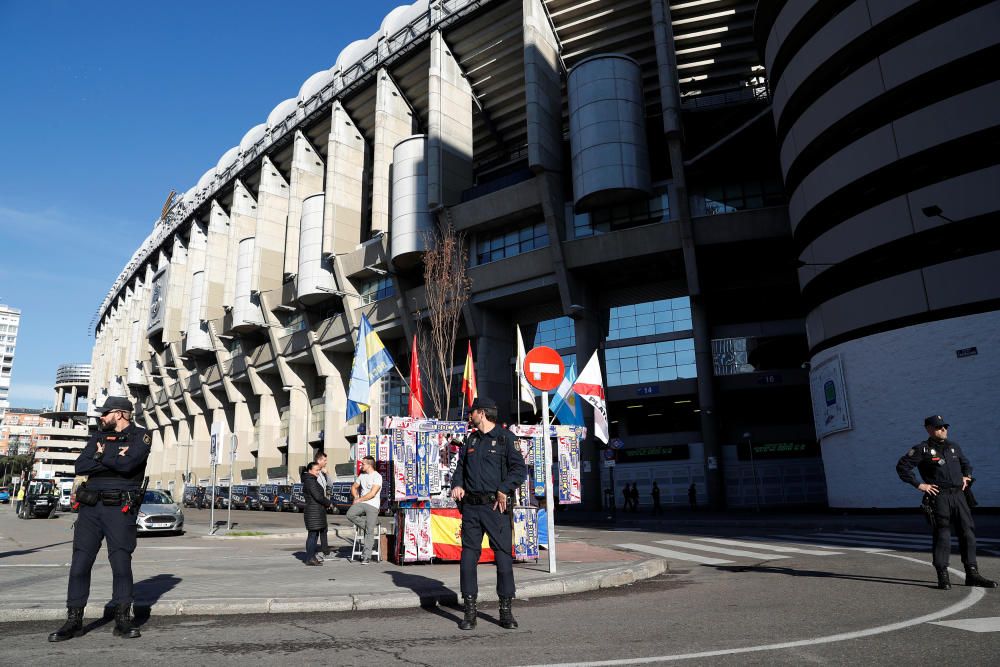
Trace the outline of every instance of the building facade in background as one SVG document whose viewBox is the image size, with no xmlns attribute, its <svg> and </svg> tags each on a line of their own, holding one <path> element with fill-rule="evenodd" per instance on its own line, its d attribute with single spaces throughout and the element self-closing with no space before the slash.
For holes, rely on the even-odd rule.
<svg viewBox="0 0 1000 667">
<path fill-rule="evenodd" d="M 497 399 L 505 420 L 532 407 L 518 404 L 513 374 L 517 323 L 528 346 L 549 344 L 580 369 L 597 350 L 605 376 L 612 436 L 625 443 L 614 469 L 615 496 L 625 483 L 635 483 L 644 497 L 657 480 L 665 503 L 687 503 L 691 483 L 701 503 L 740 505 L 824 502 L 826 494 L 809 401 L 805 320 L 765 74 L 753 37 L 754 1 L 705 2 L 542 0 L 420 0 L 389 12 L 376 33 L 345 46 L 330 69 L 314 74 L 218 160 L 172 207 L 127 264 L 98 311 L 89 398 L 98 407 L 108 395 L 127 395 L 137 402 L 137 420 L 154 434 L 148 473 L 159 486 L 209 480 L 210 433 L 238 436 L 232 483 L 298 481 L 298 470 L 320 446 L 338 463 L 347 462 L 357 427 L 345 424 L 346 395 L 358 322 L 365 313 L 400 367 L 405 369 L 416 322 L 427 309 L 421 261 L 430 231 L 445 222 L 468 239 L 471 298 L 463 316 L 455 358 L 457 378 L 471 340 L 481 393 Z M 595 508 L 612 477 L 593 438 L 584 445 L 584 503 Z M 406 406 L 404 384 L 392 373 L 372 391 L 372 424 Z"/>
<path fill-rule="evenodd" d="M 45 410 L 13 407 L 15 408 L 8 408 L 4 417 L 0 424 L 0 456 L 22 456 L 31 454 L 43 438 L 40 431 L 42 427 L 49 425 L 49 421 L 43 414 Z"/>
<path fill-rule="evenodd" d="M 0 422 L 2 422 L 5 414 L 10 405 L 9 394 L 17 337 L 20 326 L 21 310 L 0 303 Z"/>
<path fill-rule="evenodd" d="M 855 2 L 760 2 L 754 30 L 768 73 L 777 138 L 804 303 L 816 431 L 821 440 L 830 506 L 852 508 L 913 506 L 919 496 L 894 478 L 894 463 L 910 447 L 927 437 L 921 424 L 927 415 L 942 415 L 973 464 L 977 498 L 982 505 L 1000 506 L 1000 465 L 995 452 L 1000 425 L 1000 234 L 1000 82 L 995 64 L 1000 53 L 1000 1 L 941 2 L 859 0 Z"/>
</svg>

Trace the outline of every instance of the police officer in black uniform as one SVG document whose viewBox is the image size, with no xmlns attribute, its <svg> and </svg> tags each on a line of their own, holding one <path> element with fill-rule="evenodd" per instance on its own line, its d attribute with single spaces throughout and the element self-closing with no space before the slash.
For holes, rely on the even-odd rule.
<svg viewBox="0 0 1000 667">
<path fill-rule="evenodd" d="M 469 421 L 478 430 L 471 434 L 460 450 L 456 469 L 452 479 L 452 498 L 458 502 L 462 513 L 462 550 L 460 570 L 461 590 L 464 602 L 464 617 L 459 626 L 463 631 L 476 628 L 478 587 L 477 566 L 481 553 L 484 530 L 494 552 L 497 571 L 497 591 L 499 598 L 500 625 L 508 630 L 519 627 L 510 610 L 515 591 L 513 574 L 511 506 L 514 492 L 526 479 L 527 469 L 513 434 L 497 424 L 497 408 L 494 400 L 481 396 L 471 405 Z"/>
<path fill-rule="evenodd" d="M 924 503 L 930 506 L 933 529 L 933 564 L 937 572 L 939 589 L 947 590 L 951 588 L 948 571 L 951 546 L 951 525 L 956 525 L 962 561 L 965 567 L 966 585 L 993 588 L 997 587 L 997 582 L 986 579 L 978 572 L 973 518 L 964 492 L 972 481 L 970 464 L 957 443 L 947 438 L 949 425 L 939 414 L 925 418 L 924 425 L 929 437 L 909 450 L 899 461 L 896 468 L 899 477 L 925 494 Z M 913 471 L 914 467 L 918 469 L 924 482 L 918 482 Z"/>
<path fill-rule="evenodd" d="M 62 641 L 81 635 L 83 614 L 90 593 L 91 571 L 102 541 L 106 537 L 108 556 L 113 574 L 113 603 L 115 607 L 115 637 L 140 638 L 140 631 L 131 623 L 130 610 L 133 599 L 133 581 L 131 558 L 136 545 L 136 515 L 142 500 L 141 495 L 147 459 L 150 452 L 151 438 L 147 431 L 131 423 L 133 407 L 125 397 L 109 397 L 101 409 L 99 431 L 91 437 L 75 463 L 76 475 L 88 475 L 88 481 L 77 490 L 79 513 L 75 525 L 72 563 L 69 576 L 67 604 L 68 612 L 66 624 L 49 636 L 49 641 Z"/>
</svg>

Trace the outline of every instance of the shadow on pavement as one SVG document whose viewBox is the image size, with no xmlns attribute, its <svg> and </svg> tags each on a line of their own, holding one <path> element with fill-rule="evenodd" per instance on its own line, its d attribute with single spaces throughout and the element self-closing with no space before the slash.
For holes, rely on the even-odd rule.
<svg viewBox="0 0 1000 667">
<path fill-rule="evenodd" d="M 780 574 L 795 577 L 831 578 L 878 583 L 883 583 L 931 588 L 936 588 L 936 583 L 932 583 L 927 580 L 906 579 L 889 577 L 840 574 L 825 571 L 801 570 L 785 567 L 763 566 L 717 566 L 710 566 L 720 571 L 737 573 L 750 572 L 769 574 Z"/>
<path fill-rule="evenodd" d="M 12 557 L 17 556 L 31 554 L 47 548 L 72 543 L 73 539 L 65 541 L 32 548 L 13 551 L 0 552 L 0 558 Z"/>
<path fill-rule="evenodd" d="M 457 624 L 463 617 L 448 610 L 462 610 L 458 601 L 459 595 L 439 580 L 403 571 L 394 570 L 389 572 L 395 586 L 399 588 L 407 588 L 419 596 L 421 608 L 444 619 L 452 621 Z"/>
<path fill-rule="evenodd" d="M 137 601 L 134 606 L 134 618 L 136 626 L 142 626 L 150 617 L 152 608 L 161 597 L 176 587 L 183 579 L 173 574 L 159 574 L 135 584 L 135 597 Z M 110 609 L 110 618 L 113 619 L 114 607 L 106 606 L 104 615 L 107 620 Z"/>
</svg>

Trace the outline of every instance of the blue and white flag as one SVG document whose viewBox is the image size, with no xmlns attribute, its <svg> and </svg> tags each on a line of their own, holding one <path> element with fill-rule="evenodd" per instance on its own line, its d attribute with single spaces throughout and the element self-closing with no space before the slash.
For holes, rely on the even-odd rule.
<svg viewBox="0 0 1000 667">
<path fill-rule="evenodd" d="M 366 316 L 362 315 L 358 330 L 355 355 L 348 392 L 347 411 L 348 422 L 362 415 L 370 406 L 370 386 L 391 370 L 394 363 Z"/>
<path fill-rule="evenodd" d="M 563 379 L 556 391 L 551 406 L 551 410 L 558 420 L 560 424 L 569 425 L 583 426 L 584 422 L 580 402 L 572 388 L 577 378 L 574 362 L 567 370 Z"/>
</svg>

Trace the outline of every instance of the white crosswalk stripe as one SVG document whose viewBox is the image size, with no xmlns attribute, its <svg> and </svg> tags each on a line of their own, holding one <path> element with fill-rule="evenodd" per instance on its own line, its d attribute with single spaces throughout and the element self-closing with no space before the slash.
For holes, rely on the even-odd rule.
<svg viewBox="0 0 1000 667">
<path fill-rule="evenodd" d="M 815 546 L 823 548 L 838 548 L 846 550 L 879 551 L 891 550 L 899 547 L 899 543 L 890 543 L 876 540 L 858 541 L 851 541 L 827 535 L 818 535 L 773 534 L 767 537 L 785 540 L 805 546 Z"/>
<path fill-rule="evenodd" d="M 932 539 L 930 534 L 925 535 L 885 531 L 875 531 L 853 530 L 844 532 L 848 534 L 865 535 L 879 537 L 921 540 L 929 543 Z M 977 536 L 977 544 L 981 543 L 983 544 L 1000 546 L 1000 539 L 990 538 L 985 538 Z M 953 533 L 952 537 L 953 541 L 957 541 L 957 537 Z"/>
<path fill-rule="evenodd" d="M 745 550 L 733 549 L 723 547 L 693 543 L 676 540 L 657 540 L 656 543 L 671 546 L 710 552 L 724 555 L 751 558 L 761 560 L 782 559 L 790 556 L 775 553 L 771 554 Z"/>
<path fill-rule="evenodd" d="M 632 543 L 626 543 L 617 545 L 622 548 L 651 554 L 677 560 L 701 563 L 708 565 L 714 565 L 731 564 L 733 561 L 708 557 L 708 556 L 693 554 L 656 547 L 648 545 Z"/>
<path fill-rule="evenodd" d="M 735 546 L 741 546 L 753 548 L 765 549 L 781 553 L 792 553 L 819 556 L 824 556 L 839 555 L 838 552 L 825 550 L 816 550 L 777 545 L 772 545 L 759 542 L 754 542 L 742 540 L 734 540 L 718 538 L 694 538 L 699 541 L 717 544 Z"/>
</svg>

